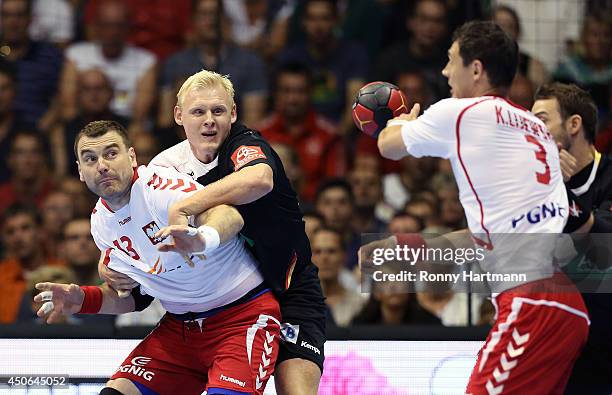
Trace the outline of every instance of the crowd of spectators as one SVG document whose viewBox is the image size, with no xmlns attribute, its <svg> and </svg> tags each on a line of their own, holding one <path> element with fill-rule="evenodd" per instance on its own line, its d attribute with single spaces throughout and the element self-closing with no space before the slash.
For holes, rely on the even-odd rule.
<svg viewBox="0 0 612 395">
<path fill-rule="evenodd" d="M 455 181 L 447 160 L 406 158 L 396 163 L 380 158 L 375 141 L 356 131 L 351 118 L 351 104 L 359 88 L 368 81 L 379 80 L 395 83 L 406 95 L 410 105 L 419 102 L 423 109 L 450 94 L 442 73 L 453 29 L 470 19 L 491 18 L 522 45 L 522 20 L 529 11 L 506 1 L 415 0 L 1 0 L 0 13 L 0 324 L 38 321 L 34 315 L 33 284 L 41 281 L 72 282 L 84 285 L 98 284 L 98 251 L 89 232 L 89 215 L 96 199 L 79 180 L 72 141 L 81 128 L 92 120 L 111 119 L 127 126 L 140 164 L 147 164 L 156 153 L 181 141 L 185 136 L 172 117 L 177 89 L 190 74 L 205 68 L 229 75 L 235 86 L 239 121 L 262 132 L 280 155 L 289 178 L 300 197 L 313 254 L 330 310 L 330 321 L 341 327 L 356 324 L 400 324 L 467 325 L 467 306 L 472 306 L 472 324 L 490 322 L 492 309 L 482 294 L 467 303 L 468 296 L 447 290 L 433 292 L 411 289 L 405 284 L 368 284 L 363 290 L 356 257 L 363 233 L 442 233 L 466 227 Z M 612 150 L 612 29 L 609 2 L 578 0 L 580 30 L 572 37 L 564 36 L 564 49 L 555 59 L 541 59 L 521 46 L 519 71 L 510 94 L 512 101 L 530 109 L 536 87 L 551 80 L 570 81 L 588 89 L 597 101 L 601 123 L 596 145 L 604 154 Z M 71 317 L 67 323 L 95 322 L 106 325 L 154 324 L 163 312 L 158 304 L 145 312 L 118 318 Z M 563 24 L 564 13 L 557 14 L 554 23 Z"/>
</svg>

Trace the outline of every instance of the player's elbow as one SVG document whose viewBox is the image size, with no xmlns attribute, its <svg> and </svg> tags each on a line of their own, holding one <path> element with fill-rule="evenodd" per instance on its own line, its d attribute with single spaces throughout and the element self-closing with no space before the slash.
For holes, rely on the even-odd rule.
<svg viewBox="0 0 612 395">
<path fill-rule="evenodd" d="M 255 166 L 257 170 L 251 178 L 251 189 L 259 195 L 263 196 L 271 192 L 274 186 L 273 173 L 271 167 L 266 164 L 260 164 Z"/>
</svg>

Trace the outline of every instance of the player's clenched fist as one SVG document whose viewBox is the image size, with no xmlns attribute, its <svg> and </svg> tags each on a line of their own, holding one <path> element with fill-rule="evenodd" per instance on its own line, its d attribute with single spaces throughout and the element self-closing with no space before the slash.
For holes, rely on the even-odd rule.
<svg viewBox="0 0 612 395">
<path fill-rule="evenodd" d="M 34 285 L 36 289 L 42 291 L 34 297 L 34 302 L 43 303 L 37 312 L 37 316 L 43 318 L 48 323 L 53 323 L 61 321 L 63 316 L 74 314 L 79 312 L 82 306 L 85 297 L 84 292 L 78 285 L 72 284 L 60 284 L 45 282 Z"/>
</svg>

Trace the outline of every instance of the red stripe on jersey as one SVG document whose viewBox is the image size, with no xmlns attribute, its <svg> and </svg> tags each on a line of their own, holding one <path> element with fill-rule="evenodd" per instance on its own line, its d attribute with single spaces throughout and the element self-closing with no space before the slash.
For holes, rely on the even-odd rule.
<svg viewBox="0 0 612 395">
<path fill-rule="evenodd" d="M 110 207 L 106 201 L 104 199 L 100 198 L 101 203 L 112 213 L 115 213 Z"/>
<path fill-rule="evenodd" d="M 183 186 L 184 185 L 184 181 L 181 179 L 177 179 L 177 185 L 174 186 L 169 189 L 171 190 L 175 190 Z"/>
<path fill-rule="evenodd" d="M 482 245 L 483 246 L 492 251 L 493 247 L 490 237 L 489 231 L 484 224 L 484 208 L 482 203 L 478 195 L 470 178 L 465 165 L 461 156 L 460 145 L 460 126 L 461 120 L 465 112 L 469 109 L 477 105 L 486 101 L 493 100 L 493 98 L 486 98 L 470 105 L 463 109 L 460 113 L 457 119 L 456 126 L 457 150 L 457 155 L 462 168 L 465 174 L 467 180 L 472 190 L 479 205 L 481 217 L 481 227 L 485 230 L 487 237 L 488 241 L 484 241 L 480 240 L 474 236 L 472 236 L 475 241 L 479 241 Z"/>
<path fill-rule="evenodd" d="M 197 188 L 195 183 L 191 182 L 189 183 L 189 187 L 181 191 L 184 192 L 191 192 L 196 190 Z"/>
<path fill-rule="evenodd" d="M 110 254 L 112 250 L 112 248 L 107 248 L 109 249 L 106 249 L 103 260 L 103 264 L 107 267 L 110 262 Z"/>
<path fill-rule="evenodd" d="M 172 179 L 168 179 L 166 183 L 166 184 L 163 185 L 160 189 L 160 190 L 164 190 L 165 189 L 171 184 L 172 184 L 173 180 Z"/>
</svg>

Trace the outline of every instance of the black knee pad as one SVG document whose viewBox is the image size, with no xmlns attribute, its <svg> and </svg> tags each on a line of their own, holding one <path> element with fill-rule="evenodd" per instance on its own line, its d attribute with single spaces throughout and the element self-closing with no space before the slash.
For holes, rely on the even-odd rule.
<svg viewBox="0 0 612 395">
<path fill-rule="evenodd" d="M 123 395 L 121 392 L 113 388 L 105 387 L 100 391 L 99 395 Z"/>
</svg>

